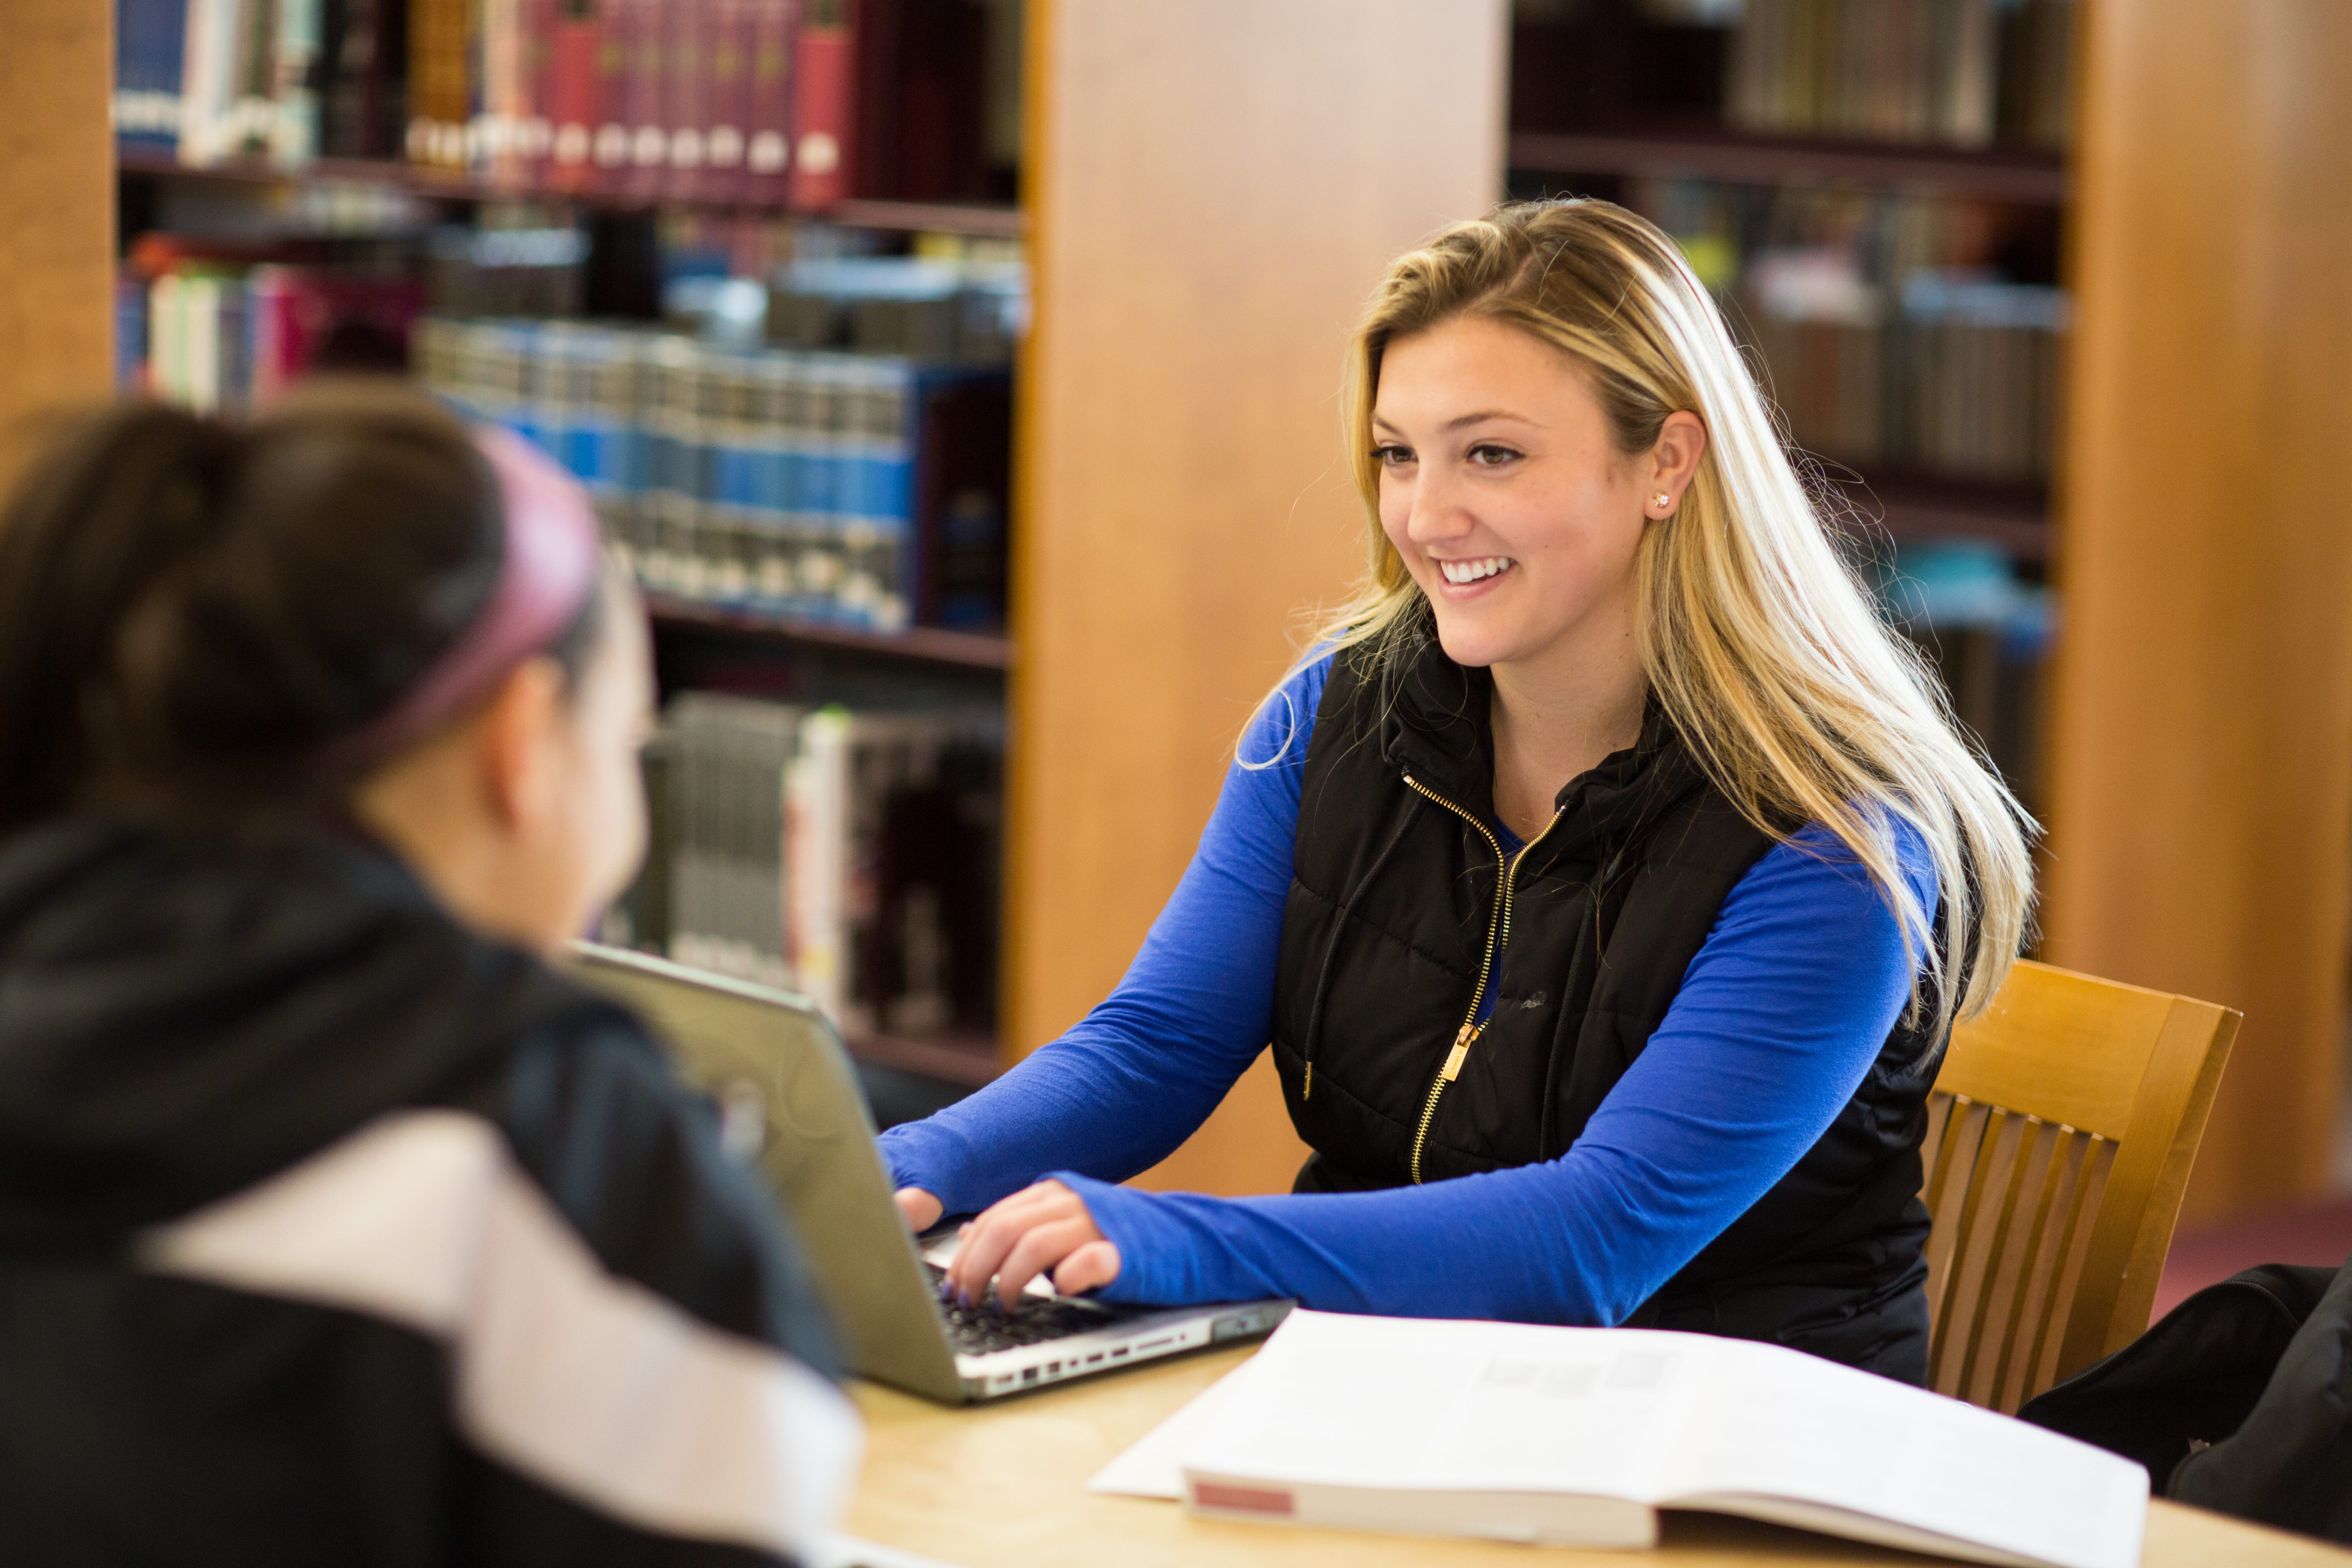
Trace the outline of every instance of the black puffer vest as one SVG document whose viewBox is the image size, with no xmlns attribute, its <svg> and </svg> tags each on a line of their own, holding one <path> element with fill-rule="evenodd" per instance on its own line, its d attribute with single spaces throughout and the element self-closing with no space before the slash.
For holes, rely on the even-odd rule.
<svg viewBox="0 0 2352 1568">
<path fill-rule="evenodd" d="M 1636 748 L 1613 755 L 1559 791 L 1555 820 L 1508 865 L 1495 840 L 1487 676 L 1455 665 L 1428 638 L 1414 655 L 1374 674 L 1343 655 L 1331 668 L 1307 755 L 1276 985 L 1272 1046 L 1295 1126 L 1314 1151 L 1297 1184 L 1302 1192 L 1387 1187 L 1548 1161 L 1565 1152 L 1664 1016 L 1728 891 L 1773 844 L 1706 781 L 1654 702 Z M 1633 1315 L 1633 1324 L 1771 1340 L 1915 1383 L 1925 1383 L 1927 1335 L 1919 1146 L 1942 1040 L 1898 1021 L 1865 1080 L 1829 1130 L 1785 1177 Z M 1496 998 L 1484 1029 L 1466 1030 L 1482 983 Z"/>
</svg>

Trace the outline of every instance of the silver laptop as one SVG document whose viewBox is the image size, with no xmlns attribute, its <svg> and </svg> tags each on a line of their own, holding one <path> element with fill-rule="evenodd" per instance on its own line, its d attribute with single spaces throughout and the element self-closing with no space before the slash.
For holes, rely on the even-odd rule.
<svg viewBox="0 0 2352 1568">
<path fill-rule="evenodd" d="M 575 974 L 630 1005 L 668 1045 L 684 1077 L 717 1097 L 729 1147 L 757 1162 L 792 1219 L 825 1293 L 849 1363 L 859 1374 L 950 1404 L 991 1399 L 1271 1331 L 1292 1307 L 1288 1300 L 1171 1309 L 1128 1309 L 1056 1294 L 1041 1279 L 1010 1307 L 961 1308 L 943 1299 L 940 1284 L 955 1240 L 951 1227 L 918 1242 L 901 1222 L 854 1071 L 831 1024 L 803 998 L 622 950 L 576 942 L 570 954 Z"/>
</svg>

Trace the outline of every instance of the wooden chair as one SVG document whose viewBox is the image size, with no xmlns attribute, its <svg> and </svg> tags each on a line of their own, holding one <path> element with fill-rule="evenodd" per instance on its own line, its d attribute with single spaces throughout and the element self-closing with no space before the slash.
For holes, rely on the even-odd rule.
<svg viewBox="0 0 2352 1568">
<path fill-rule="evenodd" d="M 2242 1015 L 2226 1007 L 2021 962 L 1985 1016 L 1957 1027 L 1930 1100 L 1923 1195 L 1933 1217 L 1928 1251 L 1931 1316 L 1930 1386 L 2003 1413 L 2145 1331 L 2193 1158 Z"/>
</svg>

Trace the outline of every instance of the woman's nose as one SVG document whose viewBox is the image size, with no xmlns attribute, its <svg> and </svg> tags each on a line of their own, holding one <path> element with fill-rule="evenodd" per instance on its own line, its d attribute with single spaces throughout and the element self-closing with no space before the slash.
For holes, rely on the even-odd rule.
<svg viewBox="0 0 2352 1568">
<path fill-rule="evenodd" d="M 1455 490 L 1440 474 L 1425 473 L 1418 477 L 1407 517 L 1407 534 L 1416 543 L 1437 542 L 1460 537 L 1475 526 L 1475 520 Z"/>
</svg>

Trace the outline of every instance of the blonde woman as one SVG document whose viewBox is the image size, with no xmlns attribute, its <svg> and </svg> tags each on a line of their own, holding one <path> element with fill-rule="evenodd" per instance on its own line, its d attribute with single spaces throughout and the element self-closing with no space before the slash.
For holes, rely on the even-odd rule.
<svg viewBox="0 0 2352 1568">
<path fill-rule="evenodd" d="M 1447 230 L 1395 263 L 1371 299 L 1351 353 L 1350 454 L 1370 522 L 1369 582 L 1251 723 L 1194 861 L 1120 987 L 1082 1023 L 982 1093 L 884 1140 L 910 1222 L 978 1211 L 949 1274 L 967 1300 L 1049 1273 L 1058 1289 L 1139 1302 L 1286 1296 L 1326 1310 L 1688 1329 L 1776 1341 L 1916 1384 L 1926 1379 L 1925 1212 L 1917 1198 L 1925 1101 L 1952 1018 L 1983 1007 L 2018 951 L 2032 897 L 2022 813 L 1952 727 L 1933 686 L 1839 562 L 1716 308 L 1666 236 L 1609 203 L 1517 205 Z M 1293 1121 L 1313 1152 L 1290 1196 L 1224 1200 L 1117 1187 L 1189 1135 L 1270 1039 Z"/>
</svg>

